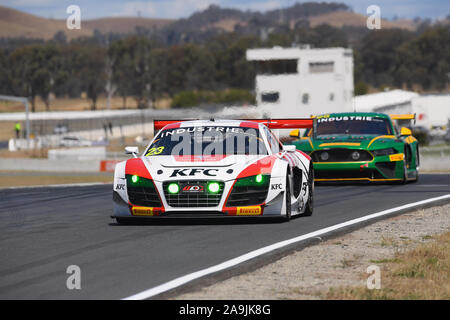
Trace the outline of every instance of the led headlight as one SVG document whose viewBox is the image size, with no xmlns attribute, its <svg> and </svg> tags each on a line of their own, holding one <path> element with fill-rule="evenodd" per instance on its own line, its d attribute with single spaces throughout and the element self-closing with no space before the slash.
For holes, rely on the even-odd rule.
<svg viewBox="0 0 450 320">
<path fill-rule="evenodd" d="M 269 184 L 270 180 L 270 175 L 260 174 L 258 174 L 258 175 L 241 178 L 237 180 L 235 185 L 236 187 L 257 186 L 265 186 Z"/>
<path fill-rule="evenodd" d="M 171 194 L 175 194 L 179 193 L 180 188 L 178 184 L 176 183 L 170 183 L 167 188 L 168 192 Z"/>
<path fill-rule="evenodd" d="M 388 148 L 384 149 L 380 149 L 371 151 L 372 152 L 374 156 L 384 156 L 394 154 L 398 153 L 397 152 L 394 148 Z"/>
<path fill-rule="evenodd" d="M 207 187 L 208 191 L 211 193 L 218 193 L 220 190 L 220 184 L 217 182 L 210 182 Z"/>
</svg>

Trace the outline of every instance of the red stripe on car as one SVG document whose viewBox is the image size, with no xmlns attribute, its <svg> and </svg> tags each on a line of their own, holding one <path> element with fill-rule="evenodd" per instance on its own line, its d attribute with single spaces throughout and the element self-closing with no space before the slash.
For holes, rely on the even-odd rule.
<svg viewBox="0 0 450 320">
<path fill-rule="evenodd" d="M 148 179 L 152 179 L 152 178 L 141 158 L 133 158 L 135 159 L 131 159 L 127 160 L 125 170 L 125 174 L 130 175 L 136 175 L 140 177 Z"/>
<path fill-rule="evenodd" d="M 277 158 L 275 155 L 271 155 L 273 156 L 268 156 L 262 159 L 257 161 L 241 171 L 237 178 L 240 178 L 252 176 L 260 174 L 270 174 L 272 171 L 272 169 Z"/>
</svg>

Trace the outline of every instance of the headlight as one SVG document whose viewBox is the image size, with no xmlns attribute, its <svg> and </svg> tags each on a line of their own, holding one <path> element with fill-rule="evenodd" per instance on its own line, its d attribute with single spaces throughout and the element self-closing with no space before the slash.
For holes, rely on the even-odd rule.
<svg viewBox="0 0 450 320">
<path fill-rule="evenodd" d="M 327 161 L 329 158 L 329 153 L 327 152 L 322 152 L 320 155 L 321 160 L 323 161 Z"/>
<path fill-rule="evenodd" d="M 236 187 L 253 186 L 264 186 L 269 184 L 270 180 L 270 175 L 258 174 L 258 175 L 237 179 L 236 183 L 235 184 Z"/>
<path fill-rule="evenodd" d="M 170 183 L 167 188 L 168 192 L 171 194 L 178 194 L 180 190 L 180 188 L 178 184 L 179 183 Z"/>
<path fill-rule="evenodd" d="M 372 152 L 374 156 L 384 156 L 394 154 L 398 153 L 397 152 L 394 148 L 387 148 L 385 149 L 373 150 Z"/>
<path fill-rule="evenodd" d="M 352 156 L 352 159 L 356 161 L 357 160 L 359 160 L 361 155 L 360 154 L 358 151 L 354 151 L 351 156 Z"/>
<path fill-rule="evenodd" d="M 220 190 L 220 184 L 217 182 L 210 182 L 207 186 L 207 188 L 209 192 L 214 194 L 219 192 Z"/>
<path fill-rule="evenodd" d="M 152 180 L 141 177 L 137 175 L 126 175 L 126 178 L 128 187 L 149 187 L 154 188 L 154 184 Z"/>
</svg>

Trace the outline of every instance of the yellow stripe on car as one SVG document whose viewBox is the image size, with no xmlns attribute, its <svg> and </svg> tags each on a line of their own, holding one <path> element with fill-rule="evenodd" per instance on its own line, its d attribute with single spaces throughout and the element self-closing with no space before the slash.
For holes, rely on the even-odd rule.
<svg viewBox="0 0 450 320">
<path fill-rule="evenodd" d="M 369 148 L 373 142 L 374 142 L 379 139 L 384 138 L 389 138 L 391 139 L 396 137 L 393 135 L 382 135 L 384 136 L 379 136 L 372 139 L 368 145 L 367 148 Z"/>
<path fill-rule="evenodd" d="M 320 145 L 319 146 L 319 147 L 334 146 L 359 146 L 362 144 L 360 143 L 351 143 L 338 142 L 334 143 L 324 143 Z"/>
</svg>

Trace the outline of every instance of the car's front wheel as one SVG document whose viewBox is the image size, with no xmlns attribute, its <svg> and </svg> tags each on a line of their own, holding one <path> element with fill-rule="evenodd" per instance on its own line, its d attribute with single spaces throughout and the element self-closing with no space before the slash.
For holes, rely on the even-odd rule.
<svg viewBox="0 0 450 320">
<path fill-rule="evenodd" d="M 285 206 L 285 215 L 284 220 L 286 221 L 290 221 L 291 217 L 291 212 L 292 208 L 291 203 L 291 188 L 289 180 L 289 175 L 287 175 L 286 178 L 285 198 L 286 205 Z"/>
<path fill-rule="evenodd" d="M 304 213 L 303 212 L 302 216 L 310 216 L 313 214 L 314 204 L 314 171 L 312 163 L 310 165 L 308 180 L 308 188 L 309 194 Z"/>
</svg>

